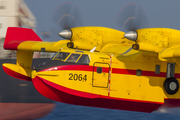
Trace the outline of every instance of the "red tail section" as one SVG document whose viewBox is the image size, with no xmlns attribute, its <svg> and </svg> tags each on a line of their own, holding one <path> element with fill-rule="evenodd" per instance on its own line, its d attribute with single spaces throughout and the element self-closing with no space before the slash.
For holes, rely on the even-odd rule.
<svg viewBox="0 0 180 120">
<path fill-rule="evenodd" d="M 4 45 L 4 49 L 15 50 L 17 50 L 18 45 L 23 42 L 26 41 L 42 41 L 38 36 L 32 29 L 24 28 L 12 27 L 8 27 L 5 40 Z"/>
</svg>

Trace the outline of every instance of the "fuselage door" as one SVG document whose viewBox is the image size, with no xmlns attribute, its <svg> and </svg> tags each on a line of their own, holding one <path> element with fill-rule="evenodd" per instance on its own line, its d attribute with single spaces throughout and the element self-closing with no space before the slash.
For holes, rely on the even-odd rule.
<svg viewBox="0 0 180 120">
<path fill-rule="evenodd" d="M 93 87 L 95 87 L 108 88 L 109 78 L 109 65 L 110 64 L 106 63 L 95 62 L 93 66 L 93 70 L 92 83 Z"/>
</svg>

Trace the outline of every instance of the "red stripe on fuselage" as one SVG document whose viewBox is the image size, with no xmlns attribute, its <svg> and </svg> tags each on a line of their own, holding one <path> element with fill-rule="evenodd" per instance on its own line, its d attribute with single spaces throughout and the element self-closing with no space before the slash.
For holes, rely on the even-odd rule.
<svg viewBox="0 0 180 120">
<path fill-rule="evenodd" d="M 119 74 L 135 75 L 136 75 L 136 70 L 128 69 L 122 69 L 116 68 L 112 68 L 112 73 Z M 148 71 L 142 70 L 142 76 L 146 76 L 159 77 L 166 77 L 166 73 L 164 72 L 160 72 L 160 74 L 155 74 L 155 71 Z"/>
<path fill-rule="evenodd" d="M 88 71 L 93 72 L 93 66 L 85 65 L 62 65 L 64 66 L 59 66 L 53 67 L 39 71 L 39 72 L 46 71 L 61 70 L 69 70 L 84 71 Z M 105 67 L 103 67 L 103 71 L 101 72 L 109 73 L 109 68 Z M 97 67 L 94 67 L 94 71 L 98 70 L 97 69 Z"/>
<path fill-rule="evenodd" d="M 83 65 L 62 65 L 64 66 L 59 66 L 53 67 L 39 71 L 39 72 L 44 71 L 62 70 L 71 70 L 84 71 L 88 71 L 93 72 L 93 66 Z M 113 68 L 112 69 L 111 73 L 116 74 L 121 74 L 132 75 L 136 75 L 136 70 L 130 69 L 129 69 Z M 157 77 L 166 77 L 166 72 L 160 72 L 160 74 L 155 74 L 155 71 L 148 71 L 142 70 L 142 76 Z M 109 72 L 109 68 L 105 67 L 103 67 L 104 71 L 102 71 L 107 73 Z M 180 73 L 175 73 L 175 78 L 180 78 Z M 97 67 L 94 67 L 94 71 L 96 71 Z"/>
<path fill-rule="evenodd" d="M 85 71 L 93 71 L 93 66 L 83 65 L 61 65 L 63 66 L 59 66 L 48 68 L 40 71 L 38 72 L 47 71 L 60 70 L 72 70 Z"/>
</svg>

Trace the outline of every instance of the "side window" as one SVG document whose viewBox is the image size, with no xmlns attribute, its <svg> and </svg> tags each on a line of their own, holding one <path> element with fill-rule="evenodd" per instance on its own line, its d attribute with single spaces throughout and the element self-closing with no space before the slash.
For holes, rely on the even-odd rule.
<svg viewBox="0 0 180 120">
<path fill-rule="evenodd" d="M 80 59 L 79 59 L 77 63 L 80 63 L 89 64 L 90 61 L 88 55 L 82 55 Z"/>
<path fill-rule="evenodd" d="M 71 54 L 70 57 L 65 61 L 68 62 L 76 62 L 80 55 L 81 54 Z"/>
<path fill-rule="evenodd" d="M 58 54 L 54 59 L 65 60 L 66 58 L 69 54 L 70 53 L 60 52 Z"/>
<path fill-rule="evenodd" d="M 97 67 L 97 68 L 96 72 L 100 74 L 102 73 L 102 67 Z"/>
</svg>

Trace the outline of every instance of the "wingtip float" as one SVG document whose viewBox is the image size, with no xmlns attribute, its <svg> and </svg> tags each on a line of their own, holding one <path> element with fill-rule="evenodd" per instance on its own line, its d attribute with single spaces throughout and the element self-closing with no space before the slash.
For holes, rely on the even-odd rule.
<svg viewBox="0 0 180 120">
<path fill-rule="evenodd" d="M 57 42 L 43 42 L 38 38 L 36 34 L 29 29 L 21 28 L 11 28 L 8 29 L 4 45 L 4 49 L 17 50 L 17 60 L 16 65 L 4 63 L 3 66 L 5 72 L 12 76 L 20 79 L 32 81 L 37 91 L 46 97 L 56 101 L 73 104 L 80 105 L 107 108 L 145 112 L 151 112 L 163 107 L 179 107 L 180 99 L 179 83 L 180 77 L 180 69 L 178 63 L 179 56 L 177 53 L 178 47 L 175 43 L 179 44 L 178 30 L 156 28 L 142 29 L 136 30 L 138 36 L 136 40 L 129 40 L 124 37 L 125 32 L 103 27 L 79 27 L 71 29 L 72 37 L 68 40 L 61 40 Z M 31 66 L 34 51 L 53 52 L 57 52 L 52 59 L 37 66 L 32 71 Z M 132 47 L 133 44 L 138 44 L 139 46 Z M 168 57 L 162 57 L 164 56 L 170 56 Z"/>
</svg>

